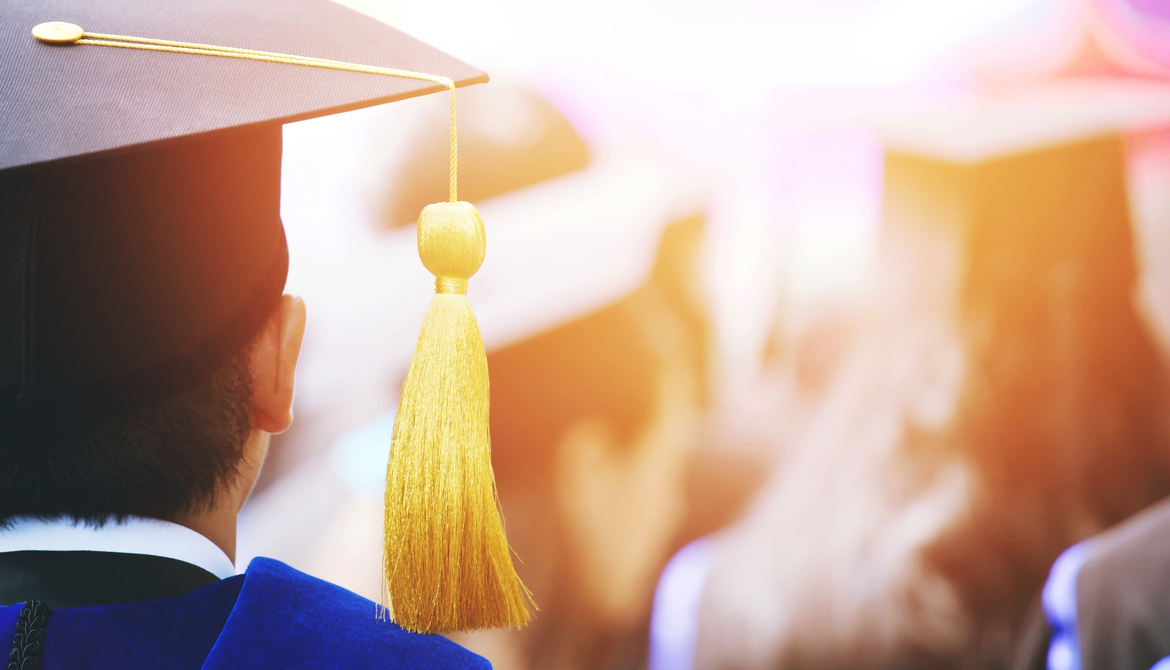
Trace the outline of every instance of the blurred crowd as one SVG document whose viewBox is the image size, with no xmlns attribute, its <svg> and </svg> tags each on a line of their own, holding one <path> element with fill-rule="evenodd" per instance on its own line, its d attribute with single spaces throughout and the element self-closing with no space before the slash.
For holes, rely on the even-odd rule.
<svg viewBox="0 0 1170 670">
<path fill-rule="evenodd" d="M 823 3 L 621 3 L 624 29 L 602 27 L 603 6 L 581 17 L 533 3 L 419 3 L 365 0 L 349 3 L 487 69 L 495 81 L 459 91 L 460 188 L 481 210 L 488 230 L 488 258 L 468 290 L 488 347 L 493 461 L 500 503 L 519 572 L 540 609 L 531 627 L 458 635 L 501 670 L 785 668 L 1038 668 L 1035 623 L 1045 579 L 1060 553 L 1170 495 L 1170 7 L 1150 0 L 954 3 L 864 0 Z M 288 291 L 305 296 L 309 315 L 292 430 L 276 438 L 263 479 L 242 517 L 240 556 L 267 555 L 380 601 L 382 489 L 397 396 L 431 290 L 416 257 L 413 224 L 423 205 L 445 199 L 446 100 L 435 97 L 287 126 L 281 208 L 293 260 Z"/>
</svg>

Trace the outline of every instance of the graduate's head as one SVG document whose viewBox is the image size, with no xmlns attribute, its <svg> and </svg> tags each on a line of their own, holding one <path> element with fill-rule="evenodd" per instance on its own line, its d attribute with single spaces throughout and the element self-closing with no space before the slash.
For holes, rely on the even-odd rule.
<svg viewBox="0 0 1170 670">
<path fill-rule="evenodd" d="M 69 514 L 82 518 L 132 514 L 166 518 L 209 504 L 232 480 L 253 423 L 249 351 L 281 306 L 288 259 L 279 213 L 281 134 L 279 125 L 185 141 L 0 171 L 0 192 L 5 218 L 0 230 L 0 469 L 0 516 Z"/>
<path fill-rule="evenodd" d="M 262 434 L 284 428 L 303 313 L 299 300 L 282 297 L 289 260 L 280 215 L 282 123 L 442 90 L 434 81 L 384 77 L 308 66 L 194 54 L 101 46 L 79 27 L 62 24 L 33 38 L 33 26 L 65 19 L 104 33 L 193 41 L 398 67 L 421 66 L 461 84 L 487 80 L 483 74 L 390 28 L 328 1 L 309 0 L 286 12 L 269 2 L 141 3 L 114 0 L 104 3 L 59 3 L 56 10 L 69 16 L 45 16 L 45 4 L 0 4 L 0 22 L 14 29 L 0 37 L 0 87 L 9 92 L 0 114 L 0 361 L 0 516 L 65 513 L 85 518 L 117 513 L 169 517 L 205 506 L 247 474 L 249 446 Z M 58 44 L 59 28 L 82 40 Z"/>
</svg>

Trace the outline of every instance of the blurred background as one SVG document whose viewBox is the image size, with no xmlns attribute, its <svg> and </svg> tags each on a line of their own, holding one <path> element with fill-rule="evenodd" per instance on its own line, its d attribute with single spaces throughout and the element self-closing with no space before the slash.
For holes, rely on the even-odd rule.
<svg viewBox="0 0 1170 670">
<path fill-rule="evenodd" d="M 530 628 L 455 636 L 502 670 L 652 668 L 1027 668 L 1026 623 L 1053 560 L 1064 549 L 1170 494 L 1170 84 L 1170 4 L 1164 0 L 723 0 L 599 0 L 583 5 L 522 0 L 343 0 L 347 4 L 489 72 L 492 82 L 459 91 L 460 196 L 477 204 L 488 227 L 488 256 L 468 293 L 486 339 L 492 382 L 493 465 L 517 567 L 540 609 Z M 382 489 L 398 391 L 433 287 L 415 252 L 413 223 L 423 205 L 445 199 L 446 96 L 434 96 L 285 126 L 282 208 L 292 259 L 288 291 L 305 296 L 309 315 L 292 430 L 277 437 L 260 483 L 242 518 L 239 564 L 263 554 L 380 600 Z"/>
</svg>

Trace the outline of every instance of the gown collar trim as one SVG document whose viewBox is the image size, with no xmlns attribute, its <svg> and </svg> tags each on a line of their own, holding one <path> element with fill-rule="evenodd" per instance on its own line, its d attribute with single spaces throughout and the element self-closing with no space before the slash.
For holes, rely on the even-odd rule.
<svg viewBox="0 0 1170 670">
<path fill-rule="evenodd" d="M 111 516 L 100 526 L 75 521 L 71 518 L 42 519 L 31 517 L 15 517 L 4 527 L 0 527 L 0 553 L 22 551 L 88 551 L 148 555 L 173 559 L 194 565 L 222 579 L 233 576 L 237 572 L 230 558 L 212 541 L 195 531 L 172 522 L 138 517 L 128 517 L 120 522 Z"/>
</svg>

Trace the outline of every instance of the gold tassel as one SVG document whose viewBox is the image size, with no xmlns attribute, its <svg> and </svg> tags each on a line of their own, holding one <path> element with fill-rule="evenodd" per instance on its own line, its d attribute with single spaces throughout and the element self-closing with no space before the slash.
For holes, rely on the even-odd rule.
<svg viewBox="0 0 1170 670">
<path fill-rule="evenodd" d="M 485 230 L 478 211 L 468 202 L 433 203 L 422 211 L 418 224 L 418 251 L 425 267 L 436 276 L 436 293 L 425 317 L 399 403 L 388 470 L 385 497 L 384 566 L 387 604 L 392 620 L 411 632 L 440 633 L 506 626 L 521 628 L 532 618 L 527 606 L 531 597 L 514 570 L 499 508 L 490 458 L 489 387 L 486 353 L 474 314 L 465 295 L 468 279 L 479 269 L 485 254 Z"/>
</svg>

